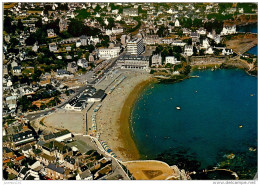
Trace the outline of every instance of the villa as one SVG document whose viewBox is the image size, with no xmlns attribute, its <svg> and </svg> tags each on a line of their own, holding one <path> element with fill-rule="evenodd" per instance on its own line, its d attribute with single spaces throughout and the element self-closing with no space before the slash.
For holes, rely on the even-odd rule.
<svg viewBox="0 0 260 185">
<path fill-rule="evenodd" d="M 173 56 L 166 56 L 165 59 L 165 64 L 173 64 L 174 65 L 181 62 L 182 61 L 178 61 L 177 58 L 176 58 Z"/>
<path fill-rule="evenodd" d="M 236 25 L 229 26 L 225 25 L 227 26 L 224 26 L 220 34 L 221 35 L 228 35 L 237 33 L 236 30 Z"/>
</svg>

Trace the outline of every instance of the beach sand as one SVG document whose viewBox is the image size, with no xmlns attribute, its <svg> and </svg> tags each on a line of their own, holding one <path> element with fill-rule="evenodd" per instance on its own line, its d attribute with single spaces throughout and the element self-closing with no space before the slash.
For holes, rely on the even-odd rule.
<svg viewBox="0 0 260 185">
<path fill-rule="evenodd" d="M 127 77 L 114 91 L 103 100 L 102 105 L 100 109 L 97 114 L 97 131 L 101 134 L 100 137 L 101 140 L 105 141 L 112 150 L 118 157 L 122 161 L 135 160 L 140 158 L 139 153 L 133 140 L 131 134 L 129 126 L 129 118 L 131 111 L 132 104 L 133 104 L 144 87 L 152 81 L 151 75 L 147 73 L 133 72 L 126 72 L 122 73 Z"/>
</svg>

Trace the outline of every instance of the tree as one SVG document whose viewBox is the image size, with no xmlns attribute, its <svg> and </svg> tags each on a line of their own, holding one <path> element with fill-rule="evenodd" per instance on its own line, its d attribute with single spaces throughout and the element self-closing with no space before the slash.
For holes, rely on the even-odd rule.
<svg viewBox="0 0 260 185">
<path fill-rule="evenodd" d="M 32 79 L 35 83 L 36 82 L 40 81 L 40 77 L 42 73 L 42 71 L 37 69 L 37 67 L 34 67 L 34 74 L 32 75 Z"/>
<path fill-rule="evenodd" d="M 45 5 L 44 8 L 44 14 L 48 14 L 49 13 L 47 12 L 52 10 L 52 6 L 50 5 Z"/>
<path fill-rule="evenodd" d="M 194 45 L 193 47 L 193 55 L 196 56 L 197 56 L 197 49 Z"/>
<path fill-rule="evenodd" d="M 69 10 L 68 5 L 67 3 L 60 3 L 58 6 L 57 10 L 64 10 L 62 11 L 66 10 Z"/>
<path fill-rule="evenodd" d="M 184 68 L 183 74 L 188 75 L 189 74 L 191 70 L 191 66 L 190 65 L 186 65 Z"/>
<path fill-rule="evenodd" d="M 193 22 L 193 26 L 195 27 L 199 27 L 204 26 L 202 24 L 202 20 L 200 19 L 194 19 Z"/>
<path fill-rule="evenodd" d="M 209 32 L 210 32 L 214 29 L 218 35 L 220 33 L 223 27 L 223 21 L 215 20 L 211 22 L 207 22 L 204 24 L 204 28 Z"/>
<path fill-rule="evenodd" d="M 113 29 L 111 28 L 115 26 L 115 22 L 113 18 L 110 17 L 107 19 L 109 23 L 107 27 L 109 29 Z"/>
<path fill-rule="evenodd" d="M 173 46 L 172 50 L 174 51 L 172 52 L 178 53 L 182 53 L 182 48 L 179 46 Z"/>
<path fill-rule="evenodd" d="M 35 44 L 36 40 L 34 36 L 32 35 L 30 35 L 25 41 L 26 45 L 29 45 L 30 46 Z"/>
<path fill-rule="evenodd" d="M 47 107 L 46 106 L 45 104 L 41 104 L 40 109 L 43 110 Z"/>
<path fill-rule="evenodd" d="M 35 27 L 40 28 L 43 26 L 42 21 L 42 19 L 40 17 L 35 23 Z"/>
<path fill-rule="evenodd" d="M 101 8 L 99 4 L 98 3 L 94 10 L 95 13 L 100 12 Z"/>
<path fill-rule="evenodd" d="M 185 19 L 180 19 L 180 23 L 183 27 L 187 28 L 191 28 L 192 24 L 192 19 L 190 18 L 183 18 Z"/>
<path fill-rule="evenodd" d="M 168 35 L 168 29 L 163 26 L 161 26 L 158 31 L 157 34 L 159 37 L 164 37 Z"/>
<path fill-rule="evenodd" d="M 101 32 L 100 29 L 94 28 L 89 27 L 84 25 L 82 21 L 74 19 L 72 19 L 68 27 L 68 33 L 70 34 L 74 37 L 78 37 L 82 35 L 92 36 L 96 35 L 100 35 Z"/>
<path fill-rule="evenodd" d="M 6 31 L 8 33 L 14 33 L 16 29 L 16 27 L 12 25 L 12 23 L 13 19 L 11 17 L 7 16 L 5 17 L 4 18 L 4 22 L 3 27 L 4 25 L 4 31 Z"/>
<path fill-rule="evenodd" d="M 11 38 L 10 41 L 11 45 L 10 43 L 10 48 L 12 48 L 16 47 L 19 43 L 19 41 L 15 38 Z"/>
<path fill-rule="evenodd" d="M 21 19 L 18 19 L 17 28 L 20 30 L 24 30 L 24 27 L 22 21 L 21 23 Z"/>
<path fill-rule="evenodd" d="M 56 19 L 56 20 L 49 23 L 44 27 L 47 27 L 43 30 L 44 32 L 46 28 L 46 32 L 47 30 L 48 29 L 53 29 L 55 33 L 59 33 L 59 25 L 60 19 Z"/>
<path fill-rule="evenodd" d="M 202 55 L 200 56 L 204 55 L 205 50 L 203 49 L 202 48 L 199 52 L 199 55 Z"/>
</svg>

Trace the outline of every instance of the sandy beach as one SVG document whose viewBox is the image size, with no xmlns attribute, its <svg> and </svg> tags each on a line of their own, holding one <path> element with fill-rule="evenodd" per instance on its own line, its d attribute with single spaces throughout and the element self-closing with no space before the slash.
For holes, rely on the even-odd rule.
<svg viewBox="0 0 260 185">
<path fill-rule="evenodd" d="M 100 139 L 106 142 L 113 152 L 117 155 L 120 160 L 125 161 L 139 159 L 139 153 L 133 140 L 129 128 L 129 118 L 131 111 L 132 104 L 134 103 L 139 94 L 146 85 L 150 83 L 152 79 L 150 74 L 146 73 L 134 72 L 127 72 L 127 71 L 122 74 L 127 77 L 116 89 L 103 100 L 102 105 L 100 109 L 97 114 L 97 131 L 101 134 Z"/>
</svg>

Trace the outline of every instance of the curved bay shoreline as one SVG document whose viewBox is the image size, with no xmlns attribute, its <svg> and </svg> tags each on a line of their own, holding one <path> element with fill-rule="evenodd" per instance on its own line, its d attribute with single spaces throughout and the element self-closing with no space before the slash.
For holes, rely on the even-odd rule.
<svg viewBox="0 0 260 185">
<path fill-rule="evenodd" d="M 132 152 L 128 153 L 128 154 L 131 159 L 134 160 L 140 159 L 140 154 L 138 150 L 135 142 L 132 135 L 131 126 L 132 122 L 131 124 L 130 118 L 133 107 L 136 101 L 139 97 L 141 93 L 146 87 L 152 83 L 153 83 L 156 81 L 152 78 L 149 79 L 144 81 L 143 81 L 135 86 L 133 90 L 130 93 L 124 103 L 123 107 L 121 111 L 119 120 L 121 124 L 120 123 L 119 134 L 120 132 L 119 138 L 122 142 L 124 146 L 125 150 L 127 147 L 127 149 Z"/>
</svg>

